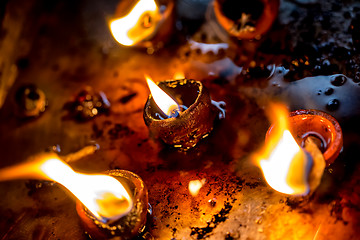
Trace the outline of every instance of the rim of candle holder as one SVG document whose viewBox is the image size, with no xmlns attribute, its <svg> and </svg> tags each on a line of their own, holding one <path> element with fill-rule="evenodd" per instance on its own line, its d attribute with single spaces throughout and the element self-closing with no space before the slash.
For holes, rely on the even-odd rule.
<svg viewBox="0 0 360 240">
<path fill-rule="evenodd" d="M 162 139 L 165 143 L 172 146 L 186 151 L 188 149 L 195 146 L 200 140 L 208 135 L 212 131 L 215 118 L 216 118 L 216 112 L 215 108 L 212 104 L 209 92 L 201 82 L 191 79 L 178 79 L 176 80 L 167 80 L 158 82 L 158 86 L 162 88 L 164 86 L 169 89 L 174 89 L 180 85 L 192 84 L 196 86 L 193 99 L 190 104 L 182 103 L 188 108 L 182 112 L 180 112 L 178 116 L 164 119 L 155 118 L 154 114 L 160 110 L 154 101 L 151 94 L 149 96 L 144 108 L 143 116 L 146 125 L 147 125 L 152 136 Z M 195 98 L 195 93 L 197 94 Z"/>
<path fill-rule="evenodd" d="M 225 16 L 222 6 L 226 0 L 215 0 L 213 4 L 214 13 L 216 18 L 219 23 L 226 31 L 230 35 L 239 39 L 256 39 L 266 33 L 271 27 L 278 14 L 280 2 L 279 0 L 259 0 L 264 6 L 262 13 L 259 18 L 256 22 L 254 31 L 239 31 L 235 30 L 236 22 Z"/>
<path fill-rule="evenodd" d="M 126 170 L 115 170 L 109 170 L 104 173 L 116 178 L 119 181 L 125 183 L 124 187 L 130 192 L 134 202 L 131 211 L 127 214 L 114 221 L 107 223 L 100 221 L 91 213 L 87 209 L 78 199 L 76 202 L 76 210 L 87 233 L 94 239 L 109 239 L 121 236 L 121 239 L 130 239 L 140 234 L 144 231 L 146 223 L 149 204 L 148 203 L 148 194 L 147 189 L 142 179 L 134 173 Z"/>
<path fill-rule="evenodd" d="M 296 140 L 301 147 L 304 143 L 307 137 L 312 136 L 316 137 L 324 144 L 322 153 L 326 162 L 327 167 L 328 166 L 333 163 L 340 153 L 342 149 L 343 143 L 343 138 L 342 131 L 340 125 L 335 118 L 328 114 L 322 111 L 314 109 L 302 109 L 291 112 L 289 115 L 289 127 L 291 132 Z M 274 128 L 275 128 L 276 124 L 272 124 L 269 128 L 266 134 L 266 139 L 268 138 Z"/>
</svg>

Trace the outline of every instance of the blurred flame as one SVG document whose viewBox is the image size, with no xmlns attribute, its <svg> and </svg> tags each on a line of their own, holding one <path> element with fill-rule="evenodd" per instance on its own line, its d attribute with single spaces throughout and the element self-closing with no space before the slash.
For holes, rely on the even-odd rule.
<svg viewBox="0 0 360 240">
<path fill-rule="evenodd" d="M 154 0 L 139 0 L 136 4 L 130 11 L 128 14 L 120 18 L 114 20 L 110 22 L 110 29 L 113 36 L 120 44 L 127 46 L 131 46 L 136 44 L 149 37 L 156 32 L 157 27 L 158 23 L 161 19 L 161 14 Z"/>
<path fill-rule="evenodd" d="M 206 180 L 207 179 L 203 179 L 201 180 L 193 180 L 189 182 L 189 191 L 192 196 L 196 196 L 199 192 L 203 185 L 205 184 Z"/>
<path fill-rule="evenodd" d="M 185 79 L 185 75 L 184 72 L 178 71 L 179 72 L 175 72 L 173 76 L 173 79 Z"/>
<path fill-rule="evenodd" d="M 153 98 L 155 102 L 162 112 L 169 117 L 175 112 L 173 111 L 180 111 L 179 104 L 178 106 L 177 102 L 168 95 L 159 87 L 155 84 L 149 76 L 145 76 L 148 85 Z"/>
<path fill-rule="evenodd" d="M 129 213 L 133 205 L 132 199 L 127 191 L 121 183 L 116 179 L 108 175 L 101 174 L 95 175 L 77 173 L 67 164 L 58 158 L 56 154 L 42 154 L 34 161 L 0 170 L 0 180 L 2 181 L 6 180 L 31 178 L 55 181 L 62 185 L 75 195 L 92 214 L 99 220 L 103 222 L 110 220 L 115 220 Z"/>
<path fill-rule="evenodd" d="M 286 194 L 299 195 L 305 195 L 309 193 L 310 189 L 308 179 L 311 167 L 311 159 L 308 158 L 303 150 L 299 146 L 289 130 L 288 123 L 288 111 L 284 105 L 276 104 L 272 104 L 270 107 L 272 122 L 276 122 L 266 140 L 266 144 L 262 152 L 256 155 L 256 160 L 262 170 L 267 183 L 275 190 Z"/>
</svg>

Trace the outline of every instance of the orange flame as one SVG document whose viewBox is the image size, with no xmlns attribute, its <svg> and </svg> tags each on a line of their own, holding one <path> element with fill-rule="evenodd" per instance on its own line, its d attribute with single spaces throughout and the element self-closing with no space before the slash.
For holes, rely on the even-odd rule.
<svg viewBox="0 0 360 240">
<path fill-rule="evenodd" d="M 179 106 L 175 100 L 173 99 L 168 95 L 159 87 L 155 84 L 149 76 L 145 76 L 148 85 L 153 98 L 155 102 L 162 112 L 169 117 L 176 111 L 180 110 Z"/>
<path fill-rule="evenodd" d="M 156 32 L 158 23 L 162 19 L 159 9 L 154 0 L 139 0 L 136 4 L 130 11 L 128 14 L 120 18 L 110 21 L 110 29 L 113 36 L 120 44 L 127 46 L 131 46 L 136 44 L 152 36 Z"/>
<path fill-rule="evenodd" d="M 115 220 L 129 213 L 133 206 L 133 201 L 126 189 L 118 180 L 108 175 L 100 174 L 94 175 L 77 173 L 68 165 L 64 162 L 55 154 L 48 153 L 37 156 L 34 161 L 11 167 L 0 170 L 0 181 L 16 179 L 39 179 L 55 181 L 62 185 L 75 195 L 92 214 L 99 220 L 106 223 L 109 220 Z"/>
<path fill-rule="evenodd" d="M 196 196 L 199 192 L 203 185 L 205 184 L 206 180 L 207 179 L 203 179 L 201 180 L 193 180 L 189 182 L 189 191 L 192 196 Z"/>
<path fill-rule="evenodd" d="M 174 73 L 173 78 L 174 79 L 184 79 L 185 77 L 185 76 L 184 72 L 178 71 Z"/>
<path fill-rule="evenodd" d="M 266 140 L 266 144 L 263 150 L 257 154 L 255 158 L 262 171 L 267 183 L 275 190 L 286 194 L 299 195 L 305 195 L 309 193 L 310 189 L 308 179 L 312 163 L 311 158 L 307 157 L 306 153 L 299 146 L 289 130 L 288 123 L 288 112 L 285 106 L 278 104 L 274 104 L 270 106 L 270 110 L 272 113 L 271 118 L 276 124 L 271 128 Z"/>
</svg>

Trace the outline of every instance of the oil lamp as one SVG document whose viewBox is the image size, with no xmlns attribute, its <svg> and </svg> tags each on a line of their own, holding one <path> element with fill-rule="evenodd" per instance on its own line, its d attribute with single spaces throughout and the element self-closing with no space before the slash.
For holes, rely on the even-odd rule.
<svg viewBox="0 0 360 240">
<path fill-rule="evenodd" d="M 120 1 L 113 19 L 110 23 L 110 29 L 113 36 L 119 43 L 125 46 L 134 46 L 150 48 L 158 48 L 162 46 L 167 39 L 168 35 L 172 32 L 174 19 L 174 1 L 169 1 L 165 4 L 160 4 L 154 0 L 136 0 L 134 1 Z"/>
<path fill-rule="evenodd" d="M 342 148 L 342 131 L 337 121 L 329 115 L 323 112 L 316 110 L 299 110 L 288 114 L 285 106 L 271 105 L 271 108 L 275 115 L 273 122 L 275 122 L 268 130 L 266 136 L 266 145 L 260 154 L 255 157 L 263 172 L 265 179 L 272 188 L 280 192 L 293 195 L 306 195 L 315 190 L 320 183 L 324 168 L 335 160 Z"/>
<path fill-rule="evenodd" d="M 77 199 L 76 209 L 86 231 L 94 239 L 129 239 L 134 237 L 140 233 L 145 227 L 148 205 L 148 199 L 147 190 L 142 180 L 138 176 L 131 172 L 123 170 L 111 170 L 103 174 L 84 174 L 76 172 L 54 153 L 44 153 L 32 157 L 25 163 L 0 170 L 0 181 L 16 179 L 37 179 L 54 181 L 63 186 L 73 194 Z"/>
<path fill-rule="evenodd" d="M 279 0 L 260 0 L 248 1 L 226 0 L 214 0 L 213 7 L 214 14 L 219 25 L 232 37 L 239 39 L 258 39 L 269 30 L 277 16 L 279 7 Z"/>
<path fill-rule="evenodd" d="M 151 93 L 145 105 L 143 114 L 145 123 L 149 128 L 150 133 L 153 137 L 162 139 L 165 143 L 181 150 L 185 151 L 193 147 L 203 138 L 207 137 L 213 128 L 214 120 L 223 118 L 225 117 L 224 102 L 216 102 L 211 100 L 209 92 L 201 82 L 189 79 L 170 80 L 159 82 L 157 86 L 150 78 L 147 79 Z"/>
<path fill-rule="evenodd" d="M 300 146 L 305 146 L 306 140 L 310 138 L 317 146 L 322 153 L 327 166 L 334 162 L 334 161 L 338 156 L 342 149 L 343 143 L 342 131 L 340 126 L 336 119 L 330 115 L 324 112 L 319 110 L 309 109 L 304 109 L 291 112 L 288 119 L 290 128 L 293 135 L 295 139 Z M 273 124 L 268 130 L 266 137 L 267 138 L 271 135 L 272 129 L 276 127 Z"/>
<path fill-rule="evenodd" d="M 340 126 L 336 119 L 330 115 L 322 111 L 318 110 L 311 109 L 309 110 L 300 110 L 294 111 L 290 113 L 289 122 L 292 129 L 292 132 L 297 142 L 304 146 L 305 140 L 308 138 L 310 138 L 315 142 L 322 153 L 326 162 L 327 166 L 334 162 L 338 156 L 342 149 L 343 144 L 343 140 L 342 131 Z"/>
<path fill-rule="evenodd" d="M 100 220 L 95 216 L 79 201 L 77 200 L 76 209 L 86 231 L 93 239 L 120 239 L 130 239 L 140 234 L 144 230 L 148 211 L 148 199 L 147 190 L 141 178 L 134 173 L 124 170 L 110 170 L 105 173 L 113 177 L 126 186 L 131 198 L 133 202 L 133 205 L 130 211 L 126 214 L 117 219 L 113 220 L 109 219 L 105 221 Z M 103 207 L 108 207 L 105 203 Z"/>
<path fill-rule="evenodd" d="M 18 89 L 15 95 L 15 99 L 17 104 L 17 112 L 20 117 L 25 118 L 32 118 L 40 116 L 45 110 L 47 106 L 47 100 L 44 92 L 43 91 L 32 84 L 28 84 L 23 86 Z"/>
</svg>

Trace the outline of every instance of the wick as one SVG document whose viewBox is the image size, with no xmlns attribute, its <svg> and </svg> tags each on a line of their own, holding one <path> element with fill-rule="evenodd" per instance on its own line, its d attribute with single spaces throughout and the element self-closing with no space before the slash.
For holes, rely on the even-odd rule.
<svg viewBox="0 0 360 240">
<path fill-rule="evenodd" d="M 188 109 L 188 107 L 184 105 L 179 105 L 177 106 L 170 111 L 169 115 L 166 114 L 162 112 L 164 114 L 159 113 L 155 113 L 155 116 L 161 120 L 167 119 L 170 118 L 175 118 L 179 117 L 182 112 Z"/>
<path fill-rule="evenodd" d="M 68 163 L 70 162 L 74 162 L 82 158 L 92 154 L 96 152 L 100 148 L 98 144 L 93 144 L 95 145 L 90 145 L 85 147 L 74 153 L 71 153 L 67 155 L 61 157 L 64 161 Z"/>
<path fill-rule="evenodd" d="M 169 118 L 175 118 L 179 116 L 181 111 L 182 110 L 178 107 L 174 108 L 170 113 Z"/>
</svg>

